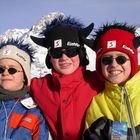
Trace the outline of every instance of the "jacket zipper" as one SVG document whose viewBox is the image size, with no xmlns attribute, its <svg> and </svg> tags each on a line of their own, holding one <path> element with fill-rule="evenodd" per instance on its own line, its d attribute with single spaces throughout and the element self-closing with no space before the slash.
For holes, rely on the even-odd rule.
<svg viewBox="0 0 140 140">
<path fill-rule="evenodd" d="M 137 140 L 136 131 L 135 130 L 134 121 L 131 108 L 130 105 L 130 104 L 127 93 L 126 89 L 123 85 L 121 88 L 122 88 L 122 92 L 124 96 L 125 101 L 128 113 L 130 123 L 132 131 L 132 134 L 133 140 Z"/>
</svg>

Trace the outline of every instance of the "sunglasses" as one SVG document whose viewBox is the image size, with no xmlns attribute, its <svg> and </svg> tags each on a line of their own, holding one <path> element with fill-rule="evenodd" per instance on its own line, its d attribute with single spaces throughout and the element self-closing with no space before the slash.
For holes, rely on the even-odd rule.
<svg viewBox="0 0 140 140">
<path fill-rule="evenodd" d="M 114 58 L 118 64 L 122 65 L 123 64 L 128 60 L 130 60 L 124 56 L 119 56 L 115 57 L 111 56 L 105 56 L 107 57 L 103 57 L 101 60 L 102 64 L 107 65 L 108 65 L 112 64 L 113 60 Z"/>
<path fill-rule="evenodd" d="M 11 67 L 12 68 L 8 68 L 0 67 L 0 74 L 3 74 L 7 68 L 8 72 L 8 73 L 12 75 L 18 72 L 23 72 L 16 69 Z"/>
<path fill-rule="evenodd" d="M 80 48 L 76 47 L 71 47 L 67 48 L 63 48 L 65 49 L 59 48 L 51 49 L 50 52 L 50 54 L 52 57 L 57 59 L 62 57 L 62 54 L 65 54 L 69 57 L 73 57 L 79 54 L 80 50 Z"/>
</svg>

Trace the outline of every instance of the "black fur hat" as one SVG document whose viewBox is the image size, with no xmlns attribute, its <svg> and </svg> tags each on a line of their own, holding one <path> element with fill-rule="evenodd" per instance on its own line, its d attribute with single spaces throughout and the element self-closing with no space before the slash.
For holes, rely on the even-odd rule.
<svg viewBox="0 0 140 140">
<path fill-rule="evenodd" d="M 61 47 L 72 47 L 70 46 L 80 47 L 80 55 L 79 53 L 81 65 L 85 66 L 86 65 L 90 62 L 87 60 L 87 56 L 86 51 L 84 47 L 84 44 L 88 45 L 88 41 L 90 41 L 91 40 L 86 38 L 91 32 L 93 28 L 94 24 L 92 22 L 88 27 L 84 27 L 77 19 L 69 17 L 64 17 L 60 15 L 60 16 L 55 19 L 50 23 L 46 23 L 46 27 L 45 30 L 43 30 L 41 34 L 45 37 L 44 38 L 40 38 L 32 36 L 31 37 L 31 38 L 35 43 L 48 49 L 56 48 Z M 50 62 L 50 58 L 49 53 L 46 58 L 46 64 L 48 68 L 52 68 L 52 66 Z"/>
</svg>

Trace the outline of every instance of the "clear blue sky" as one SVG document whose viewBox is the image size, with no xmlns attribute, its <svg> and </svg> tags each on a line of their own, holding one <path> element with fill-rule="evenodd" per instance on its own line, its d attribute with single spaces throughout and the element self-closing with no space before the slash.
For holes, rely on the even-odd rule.
<svg viewBox="0 0 140 140">
<path fill-rule="evenodd" d="M 4 32 L 9 29 L 18 28 L 29 28 L 39 20 L 42 16 L 47 15 L 48 13 L 57 11 L 62 12 L 67 15 L 71 15 L 72 16 L 80 19 L 83 23 L 87 25 L 92 22 L 96 23 L 95 24 L 95 28 L 96 28 L 104 23 L 108 21 L 110 22 L 114 20 L 119 20 L 117 21 L 125 22 L 124 21 L 129 23 L 132 24 L 140 25 L 140 0 L 0 0 L 0 35 Z"/>
</svg>

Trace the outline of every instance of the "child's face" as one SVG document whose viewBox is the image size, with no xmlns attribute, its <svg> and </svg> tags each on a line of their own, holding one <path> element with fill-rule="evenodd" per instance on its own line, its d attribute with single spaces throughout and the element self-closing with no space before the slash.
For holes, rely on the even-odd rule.
<svg viewBox="0 0 140 140">
<path fill-rule="evenodd" d="M 101 65 L 102 69 L 103 76 L 106 78 L 104 79 L 106 79 L 112 83 L 115 83 L 119 85 L 123 85 L 129 78 L 131 73 L 131 62 L 129 56 L 127 54 L 117 51 L 112 51 L 105 53 L 102 57 Z"/>
<path fill-rule="evenodd" d="M 80 64 L 80 60 L 79 55 L 77 55 L 73 57 L 68 57 L 67 55 L 63 54 L 62 53 L 62 57 L 57 59 L 56 59 L 52 57 L 51 58 L 51 62 L 55 70 L 59 73 L 63 75 L 67 75 L 71 74 L 77 70 Z"/>
<path fill-rule="evenodd" d="M 21 66 L 17 61 L 10 59 L 1 59 L 0 62 L 0 88 L 2 88 L 6 90 L 13 91 L 19 90 L 23 88 L 24 82 L 24 74 L 23 70 Z"/>
</svg>

